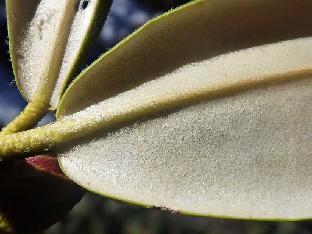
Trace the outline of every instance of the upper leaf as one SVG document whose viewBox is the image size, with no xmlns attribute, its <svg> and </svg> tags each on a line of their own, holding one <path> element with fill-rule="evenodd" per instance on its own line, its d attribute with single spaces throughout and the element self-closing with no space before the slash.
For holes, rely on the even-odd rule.
<svg viewBox="0 0 312 234">
<path fill-rule="evenodd" d="M 15 76 L 19 89 L 28 101 L 32 100 L 40 93 L 45 102 L 49 102 L 53 109 L 56 107 L 63 92 L 68 83 L 76 74 L 82 58 L 86 51 L 88 43 L 94 39 L 103 23 L 110 5 L 112 1 L 108 0 L 103 1 L 97 0 L 88 1 L 68 0 L 31 0 L 27 1 L 15 0 L 6 0 L 10 48 L 10 52 Z"/>
<path fill-rule="evenodd" d="M 61 102 L 57 114 L 59 116 L 67 115 L 83 109 L 88 106 L 127 90 L 131 89 L 147 81 L 156 79 L 164 74 L 172 72 L 180 67 L 194 62 L 198 62 L 221 54 L 240 49 L 305 36 L 311 35 L 312 21 L 311 12 L 312 2 L 308 0 L 297 1 L 293 0 L 254 0 L 250 1 L 238 0 L 202 0 L 192 2 L 157 18 L 149 22 L 109 51 L 86 70 L 65 94 L 65 98 Z"/>
</svg>

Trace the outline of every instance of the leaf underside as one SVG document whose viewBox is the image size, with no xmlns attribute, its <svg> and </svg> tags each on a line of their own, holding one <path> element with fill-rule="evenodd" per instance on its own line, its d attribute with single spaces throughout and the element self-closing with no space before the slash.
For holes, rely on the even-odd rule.
<svg viewBox="0 0 312 234">
<path fill-rule="evenodd" d="M 251 47 L 295 38 L 311 36 L 312 20 L 311 14 L 312 2 L 308 0 L 297 1 L 293 0 L 254 0 L 250 1 L 240 0 L 201 0 L 192 2 L 157 18 L 149 22 L 109 51 L 83 72 L 70 87 L 66 92 L 57 111 L 57 118 L 72 114 L 100 101 L 136 87 L 150 80 L 155 80 L 159 77 L 191 63 L 203 61 L 225 53 Z"/>
<path fill-rule="evenodd" d="M 76 74 L 88 47 L 89 40 L 93 41 L 98 33 L 104 21 L 111 2 L 110 0 L 100 1 L 97 0 L 89 1 L 87 7 L 82 7 L 80 1 L 72 0 L 62 0 L 58 1 L 48 0 L 32 0 L 26 1 L 10 0 L 6 2 L 7 8 L 8 22 L 10 46 L 10 51 L 15 77 L 19 88 L 21 92 L 28 101 L 32 101 L 39 94 L 45 93 L 42 98 L 55 109 L 67 85 Z"/>
<path fill-rule="evenodd" d="M 302 38 L 248 49 L 220 56 L 198 63 L 190 64 L 131 90 L 91 106 L 81 111 L 63 118 L 60 122 L 77 121 L 77 125 L 92 121 L 97 125 L 96 134 L 90 134 L 78 144 L 59 150 L 59 162 L 65 174 L 84 187 L 94 192 L 119 199 L 149 206 L 164 207 L 189 214 L 260 219 L 298 219 L 311 217 L 311 207 L 309 201 L 312 191 L 309 186 L 312 180 L 309 172 L 312 168 L 311 152 L 312 148 L 311 138 L 312 82 L 312 55 L 306 52 L 312 45 L 312 38 Z M 113 131 L 109 126 L 119 119 Z"/>
</svg>

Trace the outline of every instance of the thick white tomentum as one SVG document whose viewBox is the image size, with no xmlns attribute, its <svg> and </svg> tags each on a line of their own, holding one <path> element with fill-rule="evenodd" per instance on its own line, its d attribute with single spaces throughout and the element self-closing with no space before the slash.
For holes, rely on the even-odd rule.
<svg viewBox="0 0 312 234">
<path fill-rule="evenodd" d="M 75 121 L 92 120 L 104 128 L 102 134 L 94 136 L 90 127 L 90 137 L 83 142 L 63 150 L 59 148 L 61 166 L 68 176 L 89 190 L 124 200 L 197 214 L 262 219 L 294 219 L 311 217 L 312 205 L 309 201 L 312 194 L 310 187 L 312 180 L 310 173 L 312 169 L 312 123 L 311 119 L 312 105 L 312 54 L 307 52 L 312 45 L 312 38 L 303 38 L 239 51 L 187 66 L 114 97 L 96 104 L 78 113 L 64 117 L 62 121 L 77 120 Z M 146 114 L 195 99 L 201 95 L 201 102 L 190 103 L 182 108 L 151 119 L 143 119 Z M 107 125 L 119 119 L 126 121 L 133 118 L 141 121 L 113 131 L 107 131 Z"/>
<path fill-rule="evenodd" d="M 28 25 L 25 25 L 25 29 L 19 29 L 24 31 L 23 40 L 19 38 L 17 39 L 21 42 L 14 44 L 15 48 L 12 48 L 13 58 L 17 68 L 15 70 L 18 82 L 21 86 L 23 92 L 28 100 L 32 100 L 42 88 L 42 83 L 47 83 L 43 81 L 49 78 L 56 81 L 56 77 L 49 77 L 49 73 L 53 72 L 57 76 L 59 67 L 54 64 L 59 64 L 62 58 L 63 46 L 60 42 L 60 35 L 68 30 L 66 21 L 72 21 L 69 19 L 73 14 L 66 13 L 66 11 L 73 11 L 73 7 L 76 1 L 70 0 L 71 1 L 61 0 L 57 2 L 49 0 L 44 0 L 39 3 L 35 13 Z M 52 87 L 44 87 L 48 94 L 55 84 L 52 81 Z M 57 70 L 52 72 L 50 66 Z M 14 24 L 10 27 L 19 27 Z M 13 33 L 13 36 L 17 37 L 18 36 Z M 57 51 L 61 54 L 56 53 Z"/>
<path fill-rule="evenodd" d="M 77 61 L 82 60 L 81 56 L 86 52 L 83 51 L 84 47 L 87 47 L 88 39 L 93 32 L 98 29 L 90 28 L 94 20 L 96 20 L 94 16 L 96 14 L 103 14 L 102 10 L 98 10 L 99 7 L 106 7 L 103 3 L 99 3 L 99 1 L 94 0 L 92 1 L 88 1 L 87 7 L 83 10 L 81 6 L 75 13 L 72 23 L 69 36 L 67 42 L 65 51 L 59 75 L 54 88 L 51 99 L 51 105 L 55 110 L 65 89 L 65 88 L 76 73 L 75 69 L 79 70 L 80 63 L 77 68 Z M 109 5 L 109 1 L 105 0 L 106 1 Z"/>
<path fill-rule="evenodd" d="M 312 154 L 311 116 L 312 106 L 311 78 L 268 88 L 251 91 L 233 96 L 210 101 L 190 107 L 164 117 L 140 123 L 76 146 L 61 154 L 60 163 L 66 174 L 78 183 L 92 191 L 120 199 L 154 206 L 165 207 L 175 210 L 204 215 L 233 216 L 245 218 L 286 219 L 311 217 L 312 205 L 310 201 L 312 194 L 311 186 Z"/>
</svg>

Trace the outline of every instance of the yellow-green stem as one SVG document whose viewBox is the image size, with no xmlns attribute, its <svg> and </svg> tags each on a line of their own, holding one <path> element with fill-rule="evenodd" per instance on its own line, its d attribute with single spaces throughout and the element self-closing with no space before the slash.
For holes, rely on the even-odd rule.
<svg viewBox="0 0 312 234">
<path fill-rule="evenodd" d="M 4 160 L 16 157 L 25 157 L 30 154 L 40 153 L 54 149 L 56 144 L 61 144 L 68 134 L 73 126 L 69 122 L 61 123 L 58 122 L 39 128 L 32 129 L 27 131 L 6 135 L 0 136 L 0 160 Z"/>
<path fill-rule="evenodd" d="M 37 97 L 32 100 L 32 101 L 28 103 L 23 112 L 19 114 L 16 118 L 5 127 L 4 127 L 0 133 L 0 136 L 3 135 L 19 132 L 27 130 L 35 126 L 40 120 L 49 110 L 49 104 L 42 95 L 37 95 Z"/>
</svg>

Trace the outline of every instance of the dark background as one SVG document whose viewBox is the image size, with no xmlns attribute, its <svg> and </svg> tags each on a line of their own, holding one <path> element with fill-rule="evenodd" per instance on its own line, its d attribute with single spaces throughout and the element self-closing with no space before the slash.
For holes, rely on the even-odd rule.
<svg viewBox="0 0 312 234">
<path fill-rule="evenodd" d="M 45 234 L 140 234 L 205 234 L 308 234 L 312 233 L 312 221 L 296 222 L 263 222 L 217 219 L 196 217 L 192 217 L 176 214 L 172 214 L 167 211 L 148 209 L 110 200 L 93 194 L 88 193 L 82 200 L 72 211 L 64 221 L 56 224 L 47 230 Z M 182 3 L 187 2 L 187 0 L 152 0 L 148 1 L 140 0 L 115 0 L 105 25 L 89 59 L 88 64 L 139 26 L 149 19 L 157 15 Z M 0 0 L 0 116 L 0 126 L 2 126 L 13 118 L 22 110 L 26 103 L 19 93 L 12 77 L 12 72 L 8 52 L 7 35 L 4 0 Z M 49 115 L 40 123 L 43 124 L 53 120 L 53 115 Z"/>
</svg>

